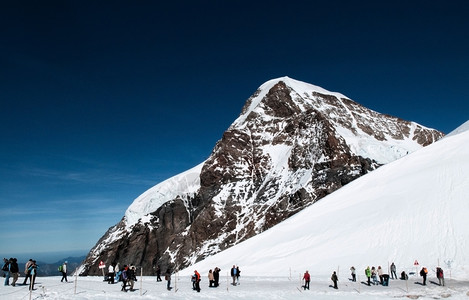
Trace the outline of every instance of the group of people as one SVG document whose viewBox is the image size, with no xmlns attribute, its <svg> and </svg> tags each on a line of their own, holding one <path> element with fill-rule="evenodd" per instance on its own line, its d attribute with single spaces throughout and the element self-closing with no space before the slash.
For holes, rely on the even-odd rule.
<svg viewBox="0 0 469 300">
<path fill-rule="evenodd" d="M 20 273 L 18 263 L 16 258 L 9 258 L 11 259 L 4 258 L 3 261 L 2 271 L 4 272 L 5 279 L 4 283 L 5 287 L 10 285 L 10 276 L 12 279 L 11 286 L 16 286 Z M 25 264 L 24 275 L 25 273 L 25 278 L 23 282 L 23 286 L 27 284 L 28 279 L 30 280 L 30 284 L 29 289 L 32 290 L 34 289 L 34 285 L 37 274 L 38 265 L 37 265 L 35 260 L 31 259 Z"/>
<path fill-rule="evenodd" d="M 136 267 L 132 265 L 130 266 L 124 265 L 121 271 L 120 269 L 119 263 L 115 264 L 109 264 L 108 271 L 104 279 L 109 284 L 113 284 L 117 282 L 122 282 L 121 291 L 125 292 L 130 291 L 134 291 L 134 284 L 137 280 L 136 275 Z"/>
<path fill-rule="evenodd" d="M 208 275 L 209 287 L 211 288 L 215 288 L 219 286 L 219 276 L 221 269 L 217 267 L 216 266 L 213 270 L 211 269 L 209 270 Z M 200 292 L 201 290 L 200 285 L 201 277 L 200 273 L 196 270 L 195 269 L 194 273 L 191 278 L 192 286 L 194 291 Z M 239 283 L 240 271 L 239 266 L 237 266 L 233 265 L 232 270 L 231 268 L 232 285 L 238 285 Z"/>
<path fill-rule="evenodd" d="M 388 274 L 384 274 L 384 272 L 381 266 L 380 266 L 376 269 L 374 266 L 370 269 L 369 265 L 365 270 L 365 274 L 367 278 L 367 283 L 369 287 L 371 284 L 371 278 L 373 281 L 373 285 L 381 285 L 388 286 L 389 276 Z M 392 279 L 394 279 L 395 271 L 393 273 L 393 265 L 395 269 L 395 267 L 394 263 L 392 263 L 391 268 Z M 355 271 L 353 269 L 352 273 Z M 397 276 L 396 274 L 396 278 L 397 280 Z M 352 270 L 353 266 L 351 269 Z"/>
<path fill-rule="evenodd" d="M 367 285 L 370 286 L 371 284 L 371 280 L 373 280 L 373 285 L 382 285 L 387 286 L 389 279 L 389 275 L 384 273 L 382 267 L 378 265 L 378 268 L 368 266 L 365 270 L 365 274 L 367 278 Z M 305 290 L 310 289 L 310 285 L 311 277 L 307 269 L 302 278 L 304 282 L 302 288 Z M 440 267 L 436 267 L 436 274 L 439 281 L 439 286 L 444 286 L 444 280 L 443 269 Z M 393 262 L 390 266 L 391 279 L 398 279 L 396 271 L 398 270 Z M 338 277 L 335 271 L 334 271 L 331 277 L 333 284 L 332 288 L 338 289 Z M 423 285 L 426 285 L 426 279 L 428 271 L 424 266 L 419 275 L 423 277 Z M 351 281 L 356 283 L 356 270 L 354 266 L 350 267 L 351 275 Z M 400 279 L 404 280 L 408 280 L 408 275 L 403 271 L 401 275 Z"/>
</svg>

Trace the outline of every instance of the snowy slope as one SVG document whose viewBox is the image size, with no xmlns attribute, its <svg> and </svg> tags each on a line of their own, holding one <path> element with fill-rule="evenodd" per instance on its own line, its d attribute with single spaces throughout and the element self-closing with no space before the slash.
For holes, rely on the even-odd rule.
<svg viewBox="0 0 469 300">
<path fill-rule="evenodd" d="M 193 269 L 207 270 L 217 266 L 225 269 L 234 264 L 240 265 L 244 275 L 274 276 L 287 273 L 290 268 L 296 272 L 308 269 L 316 276 L 324 276 L 339 268 L 345 273 L 354 264 L 360 275 L 367 266 L 383 266 L 386 271 L 389 262 L 395 262 L 399 270 L 415 271 L 414 260 L 433 271 L 438 264 L 452 273 L 453 278 L 469 280 L 469 200 L 469 130 L 450 136 L 363 176 L 267 231 L 190 267 L 181 273 L 191 273 Z"/>
</svg>

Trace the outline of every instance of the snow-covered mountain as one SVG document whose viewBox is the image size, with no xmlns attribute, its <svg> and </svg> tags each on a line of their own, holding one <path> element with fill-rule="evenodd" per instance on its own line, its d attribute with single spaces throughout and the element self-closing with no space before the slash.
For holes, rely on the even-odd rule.
<svg viewBox="0 0 469 300">
<path fill-rule="evenodd" d="M 133 263 L 151 270 L 156 264 L 180 269 L 237 244 L 270 228 L 352 181 L 384 164 L 391 162 L 434 142 L 444 136 L 441 132 L 407 121 L 370 110 L 338 93 L 331 92 L 310 84 L 284 77 L 266 82 L 249 98 L 240 115 L 218 141 L 209 158 L 194 168 L 158 184 L 138 197 L 127 210 L 121 222 L 109 229 L 91 251 L 81 269 L 82 274 L 97 272 L 95 266 L 102 260 L 108 263 Z"/>
<path fill-rule="evenodd" d="M 365 175 L 274 227 L 242 243 L 204 260 L 184 271 L 180 274 L 191 274 L 195 269 L 204 271 L 218 266 L 225 270 L 235 264 L 239 265 L 245 276 L 287 276 L 291 268 L 294 275 L 309 269 L 313 276 L 324 277 L 339 269 L 347 275 L 352 264 L 358 270 L 357 274 L 363 279 L 366 266 L 382 266 L 388 272 L 388 264 L 394 261 L 400 273 L 404 269 L 407 273 L 425 266 L 430 270 L 430 278 L 435 278 L 434 269 L 439 265 L 445 270 L 446 278 L 469 280 L 469 225 L 467 217 L 469 213 L 469 128 L 466 123 L 442 140 Z M 416 260 L 420 266 L 413 266 Z"/>
</svg>

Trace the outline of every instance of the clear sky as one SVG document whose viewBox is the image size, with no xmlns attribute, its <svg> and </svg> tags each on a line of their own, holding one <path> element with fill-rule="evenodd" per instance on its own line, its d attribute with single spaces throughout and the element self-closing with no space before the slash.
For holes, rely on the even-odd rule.
<svg viewBox="0 0 469 300">
<path fill-rule="evenodd" d="M 133 200 L 150 187 L 205 160 L 222 134 L 237 117 L 248 97 L 265 81 L 285 75 L 341 93 L 374 110 L 407 119 L 447 133 L 469 119 L 469 1 L 463 1 L 203 1 L 9 1 L 0 2 L 0 200 L 3 207 L 0 223 L 0 256 L 55 251 L 89 250 L 106 231 L 120 220 Z"/>
</svg>

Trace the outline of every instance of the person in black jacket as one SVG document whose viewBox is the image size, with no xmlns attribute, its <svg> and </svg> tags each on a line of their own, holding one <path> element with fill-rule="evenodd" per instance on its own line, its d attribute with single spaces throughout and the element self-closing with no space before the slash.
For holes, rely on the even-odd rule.
<svg viewBox="0 0 469 300">
<path fill-rule="evenodd" d="M 337 283 L 338 279 L 338 278 L 335 271 L 334 271 L 331 277 L 331 281 L 332 280 L 334 284 L 334 288 L 337 289 L 338 289 Z"/>
<path fill-rule="evenodd" d="M 213 273 L 214 277 L 214 287 L 218 287 L 219 285 L 219 274 L 221 270 L 220 268 L 216 267 L 215 268 Z"/>
<path fill-rule="evenodd" d="M 13 280 L 11 285 L 14 286 L 15 286 L 18 279 L 19 273 L 19 269 L 16 257 L 11 259 L 10 267 L 10 271 L 12 276 L 13 276 Z"/>
</svg>

